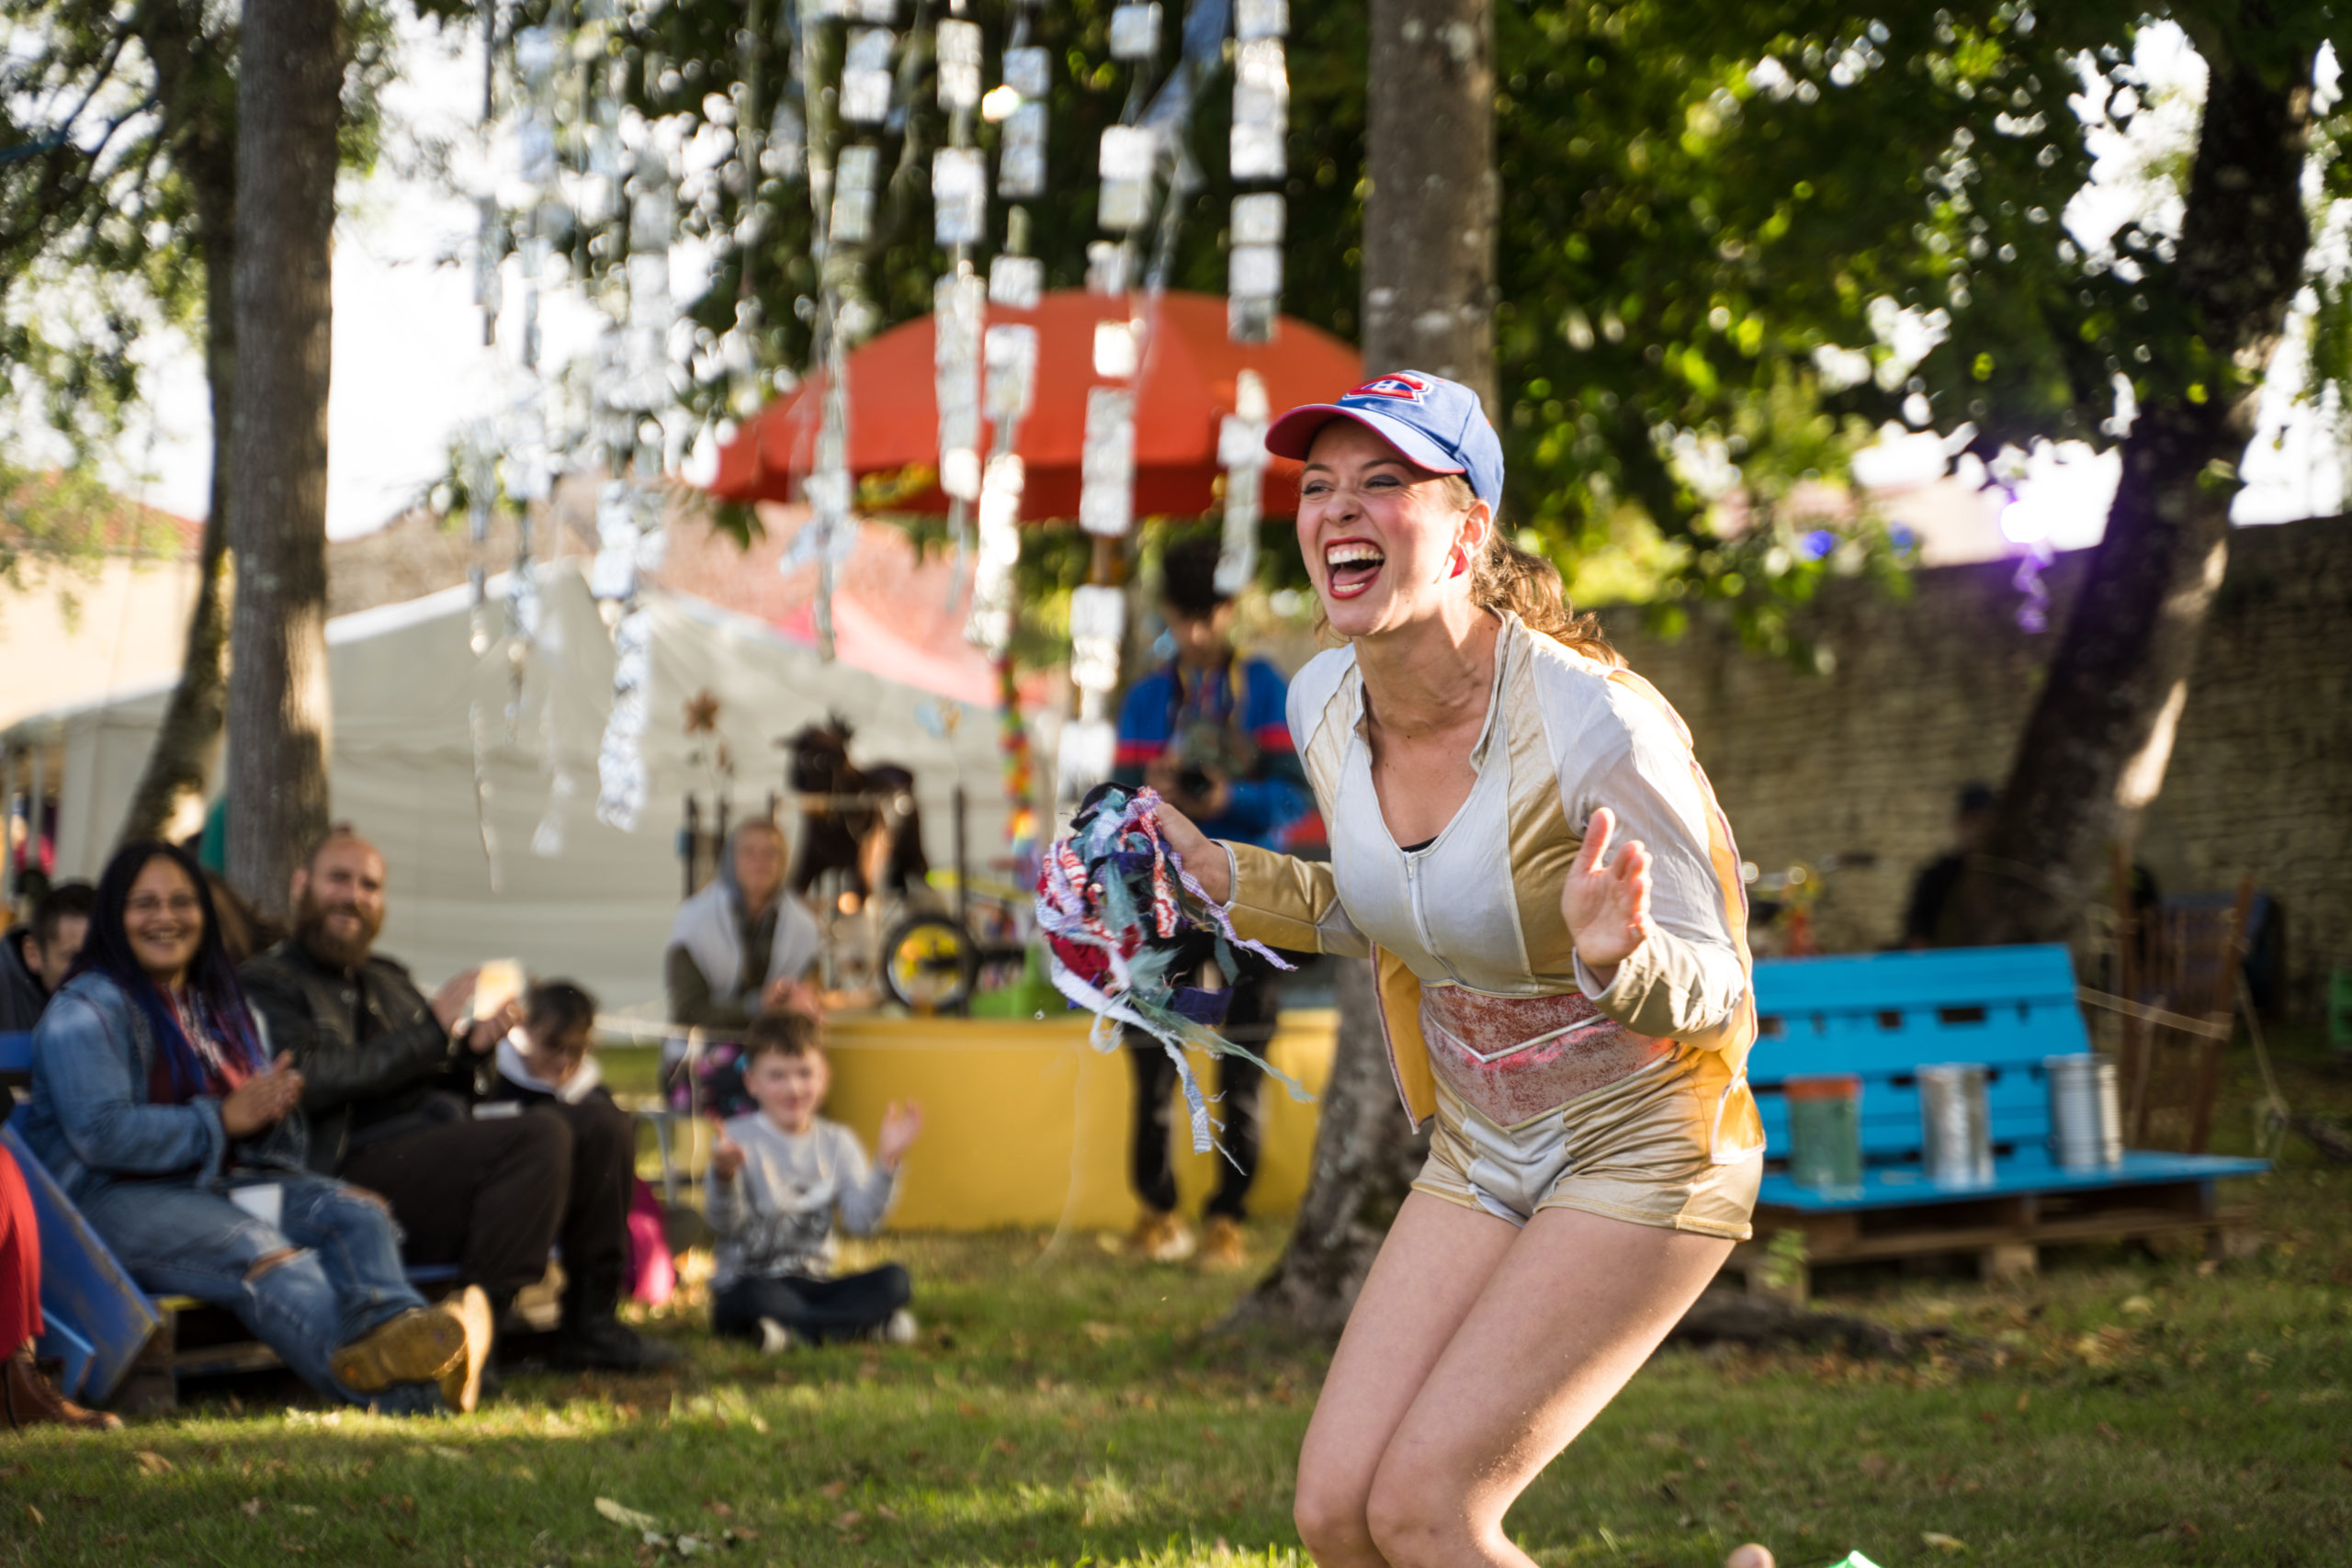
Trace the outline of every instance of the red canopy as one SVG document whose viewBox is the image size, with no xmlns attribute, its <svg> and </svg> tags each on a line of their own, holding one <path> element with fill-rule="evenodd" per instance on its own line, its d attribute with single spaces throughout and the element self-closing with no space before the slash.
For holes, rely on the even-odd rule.
<svg viewBox="0 0 2352 1568">
<path fill-rule="evenodd" d="M 1138 516 L 1198 513 L 1214 505 L 1219 421 L 1234 411 L 1237 373 L 1249 367 L 1263 378 L 1273 413 L 1304 403 L 1332 400 L 1363 380 L 1360 357 L 1352 347 L 1313 326 L 1283 316 L 1274 343 L 1241 345 L 1229 341 L 1224 297 L 1170 291 L 1143 305 L 1149 334 L 1138 383 L 1135 511 Z M 1079 290 L 1049 293 L 1035 311 L 988 310 L 989 323 L 1023 322 L 1039 328 L 1035 402 L 1019 430 L 1016 449 L 1025 464 L 1024 521 L 1075 518 L 1079 508 L 1087 391 L 1108 381 L 1092 371 L 1096 323 L 1125 317 L 1123 301 Z M 879 334 L 850 355 L 849 466 L 860 479 L 935 468 L 938 459 L 933 322 L 925 316 Z M 812 377 L 791 395 L 768 403 L 722 450 L 712 493 L 730 501 L 791 500 L 813 446 L 823 378 Z M 1264 501 L 1268 513 L 1285 515 L 1295 509 L 1297 465 L 1272 459 L 1265 474 Z M 920 484 L 885 510 L 944 514 L 948 502 L 934 484 Z M 984 427 L 983 452 L 994 433 Z"/>
</svg>

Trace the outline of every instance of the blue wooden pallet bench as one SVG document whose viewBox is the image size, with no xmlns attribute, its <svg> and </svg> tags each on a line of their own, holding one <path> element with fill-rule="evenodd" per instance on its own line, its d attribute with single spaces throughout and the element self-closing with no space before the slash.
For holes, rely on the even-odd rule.
<svg viewBox="0 0 2352 1568">
<path fill-rule="evenodd" d="M 2068 949 L 2057 944 L 1763 961 L 1754 966 L 1761 1032 L 1748 1068 L 1767 1134 L 1767 1171 L 1759 1192 L 1755 1240 L 1736 1249 L 1731 1264 L 1758 1291 L 1774 1273 L 1773 1293 L 1804 1295 L 1804 1268 L 1770 1259 L 1773 1235 L 1793 1230 L 1804 1238 L 1806 1264 L 1973 1254 L 1988 1278 L 2032 1271 L 2041 1245 L 2199 1231 L 2215 1255 L 2236 1253 L 2253 1239 L 2245 1214 L 2220 1205 L 2219 1179 L 2265 1172 L 2265 1160 L 2127 1150 L 2119 1166 L 2084 1170 L 2058 1167 L 2050 1150 L 2051 1121 L 2044 1058 L 2090 1051 Z M 1993 1178 L 1982 1186 L 1939 1186 L 1924 1173 L 1917 1068 L 1950 1062 L 1985 1066 Z M 1791 1077 L 1836 1074 L 1859 1077 L 1862 1180 L 1853 1188 L 1813 1189 L 1786 1175 L 1791 1124 L 1783 1085 Z"/>
<path fill-rule="evenodd" d="M 42 1251 L 43 1333 L 35 1354 L 61 1364 L 65 1394 L 82 1403 L 133 1411 L 170 1410 L 176 1402 L 177 1386 L 183 1380 L 265 1370 L 282 1364 L 274 1350 L 252 1338 L 232 1313 L 181 1294 L 153 1297 L 139 1287 L 4 1117 L 0 1117 L 0 1142 L 18 1163 L 32 1196 Z M 0 1109 L 6 1109 L 11 1087 L 29 1080 L 30 1034 L 0 1034 Z M 455 1265 L 412 1267 L 408 1278 L 428 1297 L 447 1292 L 458 1280 Z"/>
</svg>

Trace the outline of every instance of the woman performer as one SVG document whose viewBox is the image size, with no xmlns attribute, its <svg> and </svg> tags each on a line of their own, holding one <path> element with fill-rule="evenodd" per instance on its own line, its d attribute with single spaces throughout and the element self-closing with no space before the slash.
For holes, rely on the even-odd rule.
<svg viewBox="0 0 2352 1568">
<path fill-rule="evenodd" d="M 1749 1231 L 1764 1137 L 1742 1070 L 1755 1032 L 1738 853 L 1679 718 L 1566 604 L 1554 569 L 1505 541 L 1496 524 L 1504 472 L 1500 445 L 1473 392 L 1435 376 L 1401 372 L 1282 417 L 1266 438 L 1272 454 L 1305 460 L 1296 535 L 1330 629 L 1348 644 L 1311 660 L 1292 683 L 1288 716 L 1332 840 L 1329 866 L 1207 839 L 1170 807 L 1159 813 L 1169 840 L 1244 935 L 1281 947 L 1372 956 L 1396 1086 L 1416 1124 L 1435 1119 L 1430 1156 L 1363 1287 L 1305 1438 L 1295 1508 L 1300 1534 L 1321 1568 L 1477 1563 L 1532 1568 L 1501 1524 L 1513 1500 L 1623 1385 Z"/>
</svg>

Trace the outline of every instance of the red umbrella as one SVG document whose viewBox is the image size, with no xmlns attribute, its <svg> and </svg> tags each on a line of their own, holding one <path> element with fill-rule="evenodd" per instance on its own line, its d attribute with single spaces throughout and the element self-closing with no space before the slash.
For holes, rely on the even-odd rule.
<svg viewBox="0 0 2352 1568">
<path fill-rule="evenodd" d="M 1139 516 L 1204 513 L 1215 504 L 1219 422 L 1234 411 L 1238 373 L 1250 368 L 1263 378 L 1272 412 L 1337 398 L 1363 380 L 1360 356 L 1351 346 L 1311 325 L 1284 316 L 1272 344 L 1241 344 L 1228 341 L 1227 301 L 1220 296 L 1170 291 L 1142 306 L 1149 335 L 1137 386 L 1136 513 Z M 1016 450 L 1025 462 L 1024 521 L 1075 518 L 1079 509 L 1087 391 L 1108 381 L 1092 371 L 1096 323 L 1125 317 L 1123 301 L 1077 289 L 1048 293 L 1035 312 L 989 309 L 988 321 L 1034 324 L 1040 337 L 1034 406 L 1019 428 Z M 881 333 L 850 355 L 849 467 L 858 479 L 934 468 L 938 459 L 933 323 L 926 316 Z M 823 380 L 813 377 L 790 395 L 769 403 L 722 449 L 712 493 L 730 501 L 793 500 L 812 449 Z M 1295 509 L 1297 465 L 1275 458 L 1266 470 L 1263 495 L 1267 512 L 1284 515 Z M 948 500 L 917 473 L 918 487 L 891 502 L 888 510 L 944 514 Z M 983 455 L 994 432 L 983 429 Z"/>
</svg>

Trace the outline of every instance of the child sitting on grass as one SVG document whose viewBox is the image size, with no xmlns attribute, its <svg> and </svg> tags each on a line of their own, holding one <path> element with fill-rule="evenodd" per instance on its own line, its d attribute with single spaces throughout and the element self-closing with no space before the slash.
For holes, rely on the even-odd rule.
<svg viewBox="0 0 2352 1568">
<path fill-rule="evenodd" d="M 847 1277 L 833 1278 L 835 1220 L 853 1235 L 871 1235 L 894 1200 L 899 1164 L 923 1125 L 920 1105 L 891 1102 L 885 1112 L 871 1168 L 854 1132 L 817 1115 L 829 1089 L 829 1067 L 815 1019 L 797 1011 L 777 1011 L 753 1020 L 746 1034 L 742 1063 L 745 1088 L 759 1110 L 723 1122 L 712 1149 L 707 1218 L 718 1237 L 712 1326 L 718 1334 L 758 1339 L 764 1351 L 861 1336 L 908 1344 L 915 1335 L 909 1273 L 895 1263 Z"/>
</svg>

